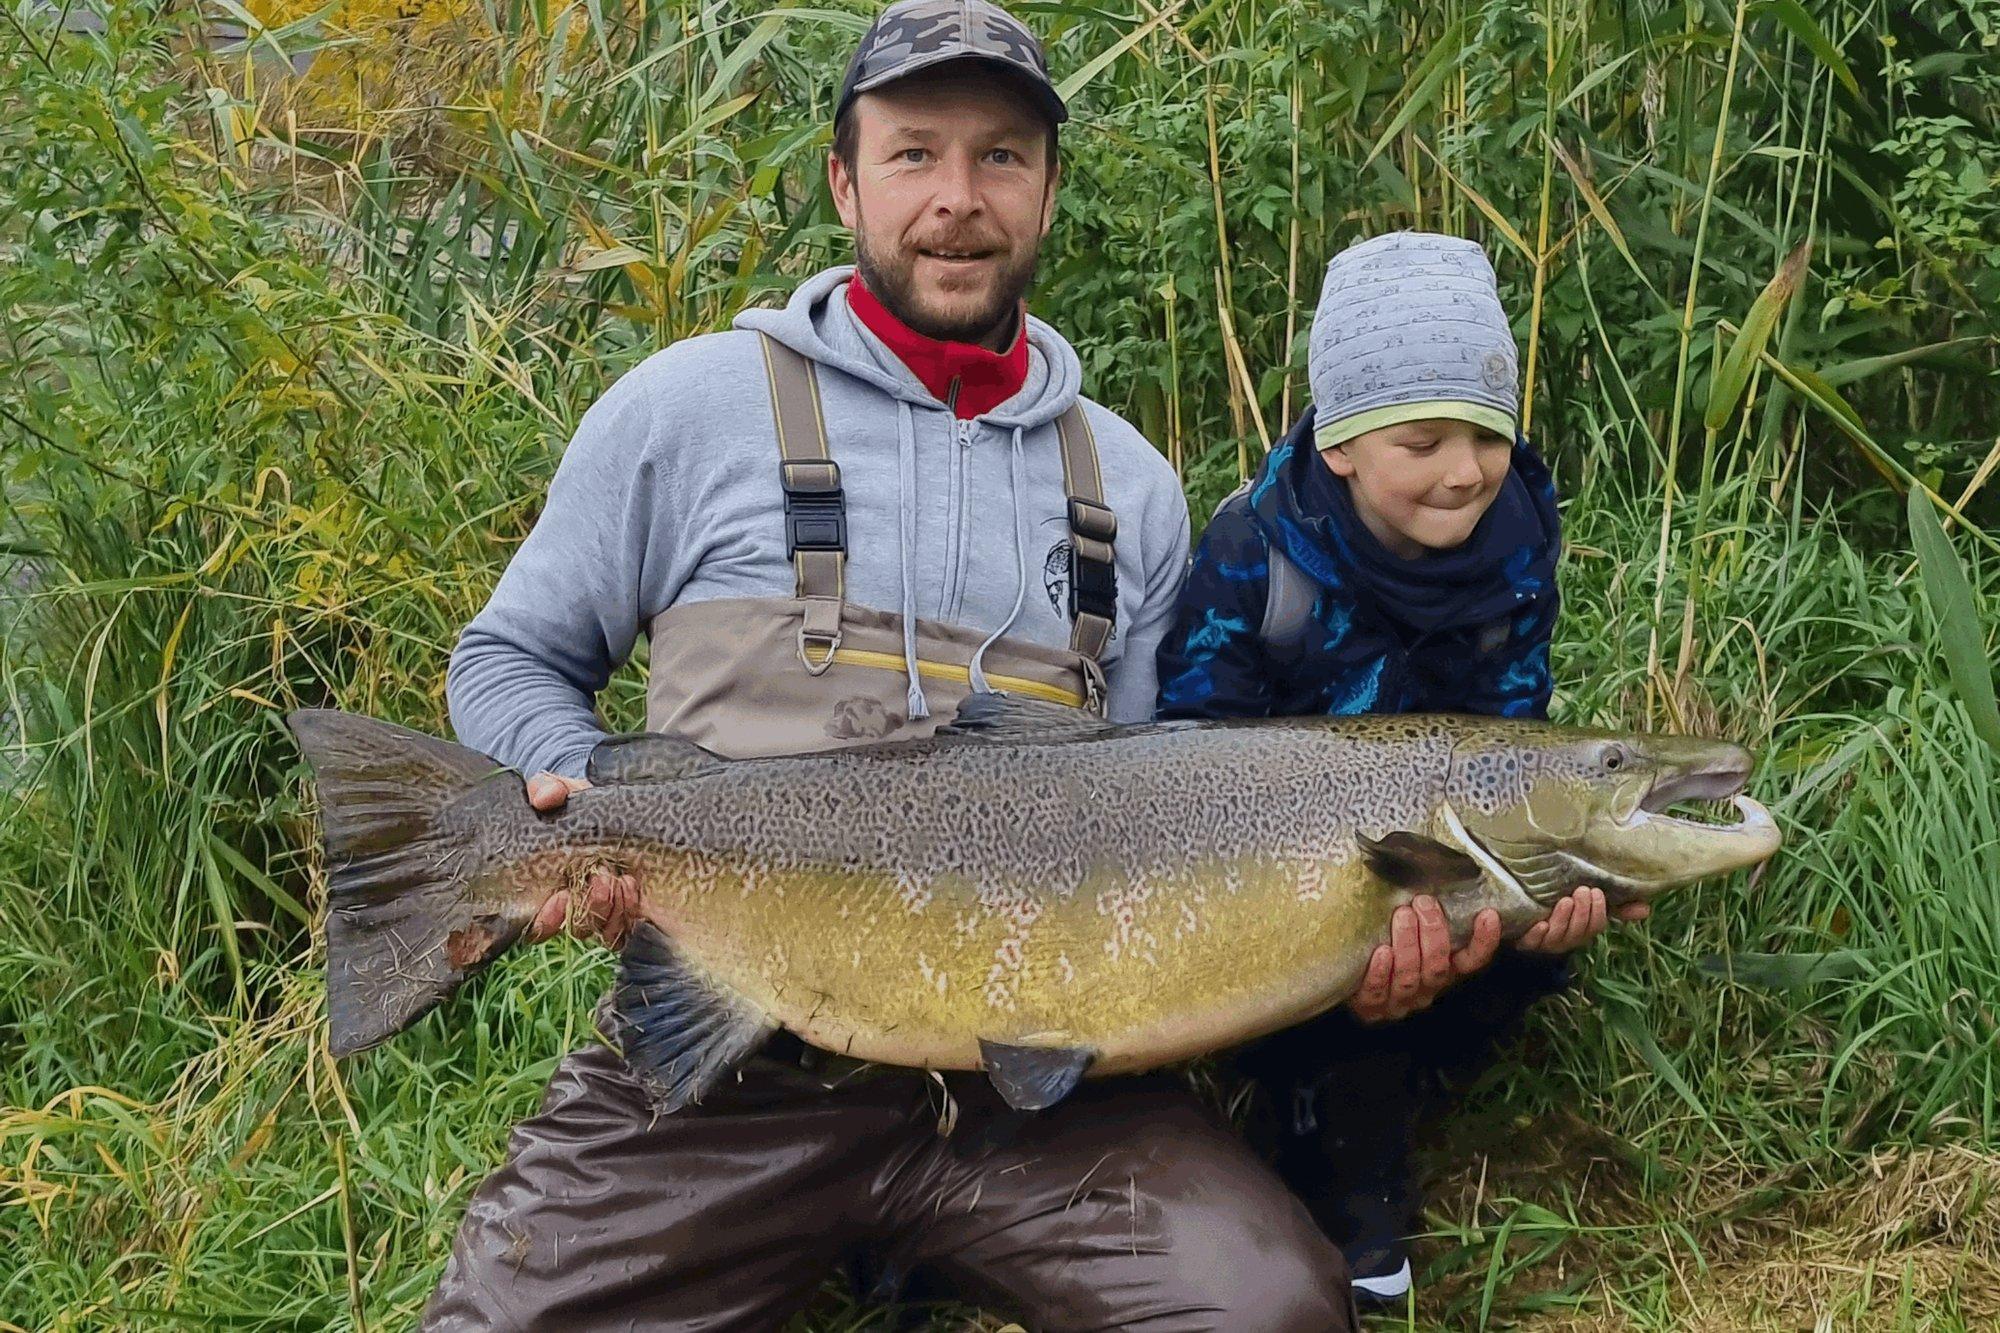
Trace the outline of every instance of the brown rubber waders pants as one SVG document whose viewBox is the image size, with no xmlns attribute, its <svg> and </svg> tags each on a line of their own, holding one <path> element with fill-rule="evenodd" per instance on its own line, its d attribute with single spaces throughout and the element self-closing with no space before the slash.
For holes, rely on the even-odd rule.
<svg viewBox="0 0 2000 1333">
<path fill-rule="evenodd" d="M 760 1056 L 700 1106 L 657 1117 L 618 1054 L 596 1045 L 569 1055 L 553 1075 L 540 1113 L 515 1127 L 506 1164 L 476 1190 L 422 1327 L 435 1333 L 774 1330 L 807 1305 L 838 1264 L 867 1253 L 895 1272 L 926 1266 L 962 1295 L 1043 1331 L 1135 1329 L 1151 1333 L 1347 1333 L 1356 1326 L 1343 1258 L 1283 1184 L 1173 1078 L 1088 1081 L 1056 1108 L 1033 1114 L 1011 1113 L 978 1077 L 948 1077 L 957 1117 L 949 1135 L 939 1134 L 943 1089 L 912 1071 L 867 1071 L 833 1087 L 796 1066 Z"/>
</svg>

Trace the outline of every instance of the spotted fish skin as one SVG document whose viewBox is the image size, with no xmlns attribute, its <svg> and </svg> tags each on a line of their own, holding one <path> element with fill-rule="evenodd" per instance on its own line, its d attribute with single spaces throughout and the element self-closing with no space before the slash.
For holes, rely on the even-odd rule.
<svg viewBox="0 0 2000 1333">
<path fill-rule="evenodd" d="M 1239 1042 L 1324 1010 L 1353 992 L 1395 909 L 1421 889 L 1437 893 L 1460 941 L 1481 909 L 1497 908 L 1510 934 L 1524 930 L 1583 877 L 1630 897 L 1764 859 L 1777 845 L 1767 818 L 1728 829 L 1647 814 L 1645 800 L 1677 783 L 1724 796 L 1748 774 L 1748 754 L 1727 743 L 1568 730 L 1534 722 L 1415 716 L 1182 723 L 1126 728 L 1074 722 L 1074 711 L 1027 704 L 1009 731 L 736 763 L 703 756 L 578 792 L 552 815 L 528 810 L 516 775 L 461 768 L 415 839 L 447 880 L 457 926 L 429 923 L 450 966 L 432 966 L 421 918 L 400 933 L 371 931 L 387 872 L 351 857 L 333 877 L 329 985 L 407 993 L 347 1010 L 367 1017 L 343 1036 L 335 995 L 335 1045 L 355 1049 L 398 1030 L 509 943 L 549 894 L 606 866 L 638 873 L 646 918 L 708 987 L 814 1045 L 868 1061 L 944 1069 L 980 1068 L 982 1043 L 1089 1050 L 1093 1075 L 1147 1069 Z M 1454 882 L 1402 883 L 1375 859 L 1385 838 L 1434 849 L 1468 871 Z M 393 829 L 367 845 L 397 867 Z M 365 961 L 370 948 L 387 960 L 339 970 L 340 952 Z M 365 889 L 342 897 L 342 874 Z M 316 762 L 327 803 L 330 771 Z M 434 996 L 407 979 L 430 977 Z"/>
<path fill-rule="evenodd" d="M 1091 743 L 1058 745 L 971 741 L 894 748 L 910 753 L 750 760 L 676 783 L 597 788 L 574 796 L 564 817 L 539 827 L 514 826 L 523 844 L 499 856 L 529 864 L 565 845 L 639 872 L 648 919 L 723 982 L 810 1043 L 867 1060 L 942 1068 L 978 1068 L 978 1040 L 1090 1046 L 1102 1073 L 1166 1063 L 1308 1015 L 1351 988 L 1402 893 L 1387 891 L 1363 867 L 1353 832 L 1427 828 L 1449 768 L 1449 740 L 1420 730 L 1317 753 L 1277 728 L 1228 728 L 1200 738 L 1168 732 L 1109 736 Z M 1299 817 L 1339 801 L 1357 810 L 1358 824 Z M 1199 742 L 1205 762 L 1187 764 L 1188 741 Z"/>
</svg>

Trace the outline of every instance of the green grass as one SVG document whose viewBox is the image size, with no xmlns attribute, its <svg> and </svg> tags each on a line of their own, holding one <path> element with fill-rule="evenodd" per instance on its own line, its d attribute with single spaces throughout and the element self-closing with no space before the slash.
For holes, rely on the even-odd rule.
<svg viewBox="0 0 2000 1333">
<path fill-rule="evenodd" d="M 1557 467 L 1569 523 L 1557 712 L 1566 720 L 1710 730 L 1749 741 L 1790 842 L 1766 875 L 1688 891 L 1609 944 L 1428 1152 L 1438 1187 L 1414 1327 L 1991 1329 L 2000 1318 L 2000 1033 L 2000 768 L 1969 673 L 1994 660 L 1996 343 L 2000 242 L 1991 5 L 1383 3 L 1180 5 L 1077 89 L 1062 206 L 1035 305 L 1079 344 L 1092 393 L 1131 415 L 1177 464 L 1203 514 L 1303 400 L 1302 343 L 1322 261 L 1349 238 L 1398 225 L 1460 230 L 1488 243 L 1536 370 L 1532 429 Z M 58 40 L 11 8 L 0 29 L 0 564 L 30 562 L 38 582 L 0 613 L 0 931 L 0 1329 L 407 1327 L 435 1278 L 460 1211 L 561 1052 L 584 1037 L 605 964 L 568 946 L 524 953 L 382 1051 L 336 1066 L 324 1054 L 310 810 L 282 711 L 325 702 L 441 731 L 444 656 L 526 528 L 570 426 L 610 379 L 661 342 L 716 327 L 843 250 L 820 176 L 824 113 L 853 14 L 673 4 L 571 11 L 574 43 L 522 41 L 546 10 L 496 7 L 500 39 L 536 54 L 490 67 L 478 102 L 439 97 L 412 54 L 409 103 L 363 128 L 286 110 L 265 69 L 248 90 L 241 57 L 193 59 L 136 6 L 118 9 L 102 41 Z M 1024 8 L 1051 33 L 1058 74 L 1089 69 L 1147 14 L 1053 2 Z M 1919 568 L 1900 493 L 1916 483 L 1966 512 Z M 802 1329 L 885 1327 L 832 1291 Z M 1788 302 L 1758 296 L 1806 238 L 1811 262 Z M 638 671 L 606 701 L 614 724 L 637 722 Z M 1736 329 L 1765 330 L 1764 359 L 1728 355 Z"/>
</svg>

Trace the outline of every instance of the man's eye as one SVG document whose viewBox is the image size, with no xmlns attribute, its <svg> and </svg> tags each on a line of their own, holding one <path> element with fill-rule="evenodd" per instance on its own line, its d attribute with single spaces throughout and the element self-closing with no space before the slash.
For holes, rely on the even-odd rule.
<svg viewBox="0 0 2000 1333">
<path fill-rule="evenodd" d="M 997 163 L 1003 165 L 1011 164 L 1019 160 L 1018 155 L 1010 149 L 1004 148 L 996 148 L 988 155 Z"/>
<path fill-rule="evenodd" d="M 927 155 L 927 149 L 913 147 L 902 150 L 899 156 L 903 161 L 914 164 L 923 162 Z"/>
</svg>

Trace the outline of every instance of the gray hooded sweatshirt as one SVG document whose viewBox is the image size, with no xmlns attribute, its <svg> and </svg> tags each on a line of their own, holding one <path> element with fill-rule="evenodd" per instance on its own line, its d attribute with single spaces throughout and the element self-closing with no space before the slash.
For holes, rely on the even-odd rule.
<svg viewBox="0 0 2000 1333">
<path fill-rule="evenodd" d="M 847 597 L 856 603 L 1058 646 L 1068 645 L 1066 501 L 1055 420 L 1079 395 L 1081 372 L 1076 352 L 1044 322 L 1028 319 L 1028 377 L 1017 395 L 980 418 L 960 422 L 851 312 L 844 293 L 852 269 L 840 266 L 806 281 L 783 310 L 745 310 L 730 331 L 690 338 L 657 352 L 618 380 L 586 413 L 558 466 L 541 516 L 453 651 L 446 683 L 451 719 L 462 742 L 518 769 L 580 776 L 603 733 L 592 702 L 656 614 L 670 606 L 722 598 L 792 596 L 795 576 L 786 549 L 777 444 L 758 331 L 817 361 L 831 455 L 841 467 L 848 514 Z M 1188 515 L 1179 482 L 1160 454 L 1123 418 L 1086 399 L 1109 504 L 1117 515 L 1117 630 L 1105 657 L 1110 718 L 1138 722 L 1152 715 L 1155 649 L 1170 620 L 1189 548 Z M 927 708 L 913 670 L 908 693 L 913 717 Z"/>
</svg>

